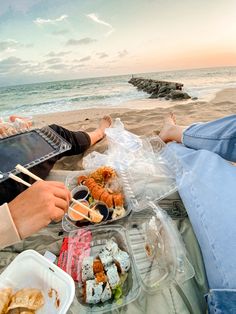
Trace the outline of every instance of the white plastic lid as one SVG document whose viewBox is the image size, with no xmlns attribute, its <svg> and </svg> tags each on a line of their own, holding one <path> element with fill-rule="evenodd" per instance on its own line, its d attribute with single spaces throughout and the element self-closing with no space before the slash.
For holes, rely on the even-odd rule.
<svg viewBox="0 0 236 314">
<path fill-rule="evenodd" d="M 66 273 L 34 250 L 27 250 L 17 256 L 13 261 L 0 276 L 0 288 L 12 288 L 14 292 L 24 288 L 35 288 L 41 290 L 44 296 L 45 303 L 43 307 L 37 311 L 37 314 L 43 314 L 47 313 L 54 314 L 66 314 L 74 298 L 75 292 L 75 287 L 73 279 Z"/>
</svg>

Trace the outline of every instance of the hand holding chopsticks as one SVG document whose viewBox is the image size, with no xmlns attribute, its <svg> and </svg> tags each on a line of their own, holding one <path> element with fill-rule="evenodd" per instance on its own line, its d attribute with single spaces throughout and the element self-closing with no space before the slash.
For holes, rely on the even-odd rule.
<svg viewBox="0 0 236 314">
<path fill-rule="evenodd" d="M 60 221 L 68 208 L 69 192 L 61 182 L 55 182 L 40 181 L 28 187 L 29 183 L 25 182 L 28 188 L 22 192 L 11 201 L 8 204 L 9 211 L 10 213 L 16 229 L 21 239 L 23 239 L 37 232 L 48 225 L 52 221 Z M 25 184 L 23 180 L 18 177 L 13 175 L 12 177 L 21 183 Z"/>
<path fill-rule="evenodd" d="M 81 202 L 73 198 L 72 197 L 72 202 L 76 203 L 77 204 L 81 207 L 85 209 L 93 214 L 93 217 L 96 217 L 96 220 L 97 222 L 102 220 L 103 216 L 93 209 L 85 205 Z M 42 179 L 29 171 L 29 170 L 18 164 L 15 168 L 19 171 L 29 176 L 35 180 L 38 181 L 42 181 Z M 12 174 L 10 174 L 9 177 L 10 177 L 16 181 L 26 185 L 26 186 L 30 186 L 31 185 L 27 182 Z M 72 211 L 78 214 L 85 219 L 91 222 L 92 220 L 87 216 L 80 212 L 79 212 L 72 207 L 69 207 L 71 211 Z"/>
</svg>

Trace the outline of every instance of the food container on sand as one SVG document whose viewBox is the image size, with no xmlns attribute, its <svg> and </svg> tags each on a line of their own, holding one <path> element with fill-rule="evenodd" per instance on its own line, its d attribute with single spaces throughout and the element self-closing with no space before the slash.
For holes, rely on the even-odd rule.
<svg viewBox="0 0 236 314">
<path fill-rule="evenodd" d="M 79 313 L 85 313 L 89 312 L 98 313 L 103 313 L 108 311 L 112 311 L 133 301 L 137 298 L 142 289 L 148 293 L 152 294 L 167 288 L 176 283 L 182 283 L 194 276 L 194 271 L 191 265 L 186 258 L 185 250 L 177 231 L 173 223 L 161 209 L 153 204 L 144 211 L 143 211 L 130 216 L 130 221 L 126 226 L 116 225 L 111 225 L 92 227 L 76 230 L 69 233 L 68 246 L 67 272 L 72 275 L 76 282 L 77 288 L 76 296 L 80 305 Z M 82 262 L 85 257 L 91 257 L 96 258 L 101 249 L 109 240 L 113 240 L 121 250 L 127 252 L 130 258 L 131 266 L 128 272 L 128 276 L 124 286 L 122 295 L 120 299 L 111 299 L 103 303 L 91 304 L 85 303 L 82 290 Z M 78 255 L 78 246 L 80 252 Z"/>
<path fill-rule="evenodd" d="M 0 289 L 8 288 L 12 288 L 13 292 L 17 291 L 24 288 L 32 288 L 39 289 L 42 293 L 44 297 L 44 306 L 38 310 L 36 314 L 66 314 L 73 300 L 75 292 L 75 286 L 71 277 L 65 272 L 37 252 L 32 250 L 27 250 L 17 256 L 13 261 L 0 276 Z"/>
<path fill-rule="evenodd" d="M 176 183 L 175 178 L 171 170 L 175 161 L 171 160 L 166 161 L 164 153 L 165 149 L 165 144 L 157 137 L 142 140 L 142 148 L 136 152 L 134 161 L 128 165 L 126 163 L 128 156 L 125 161 L 121 159 L 119 163 L 104 165 L 94 168 L 88 168 L 83 171 L 74 171 L 67 176 L 66 185 L 72 193 L 82 186 L 87 185 L 90 190 L 90 195 L 87 200 L 90 200 L 90 196 L 94 197 L 96 201 L 104 201 L 108 206 L 110 214 L 107 220 L 103 219 L 98 225 L 102 225 L 125 218 L 132 212 L 138 212 L 145 209 L 149 201 L 156 203 L 160 200 L 176 191 Z M 82 224 L 75 224 L 66 214 L 63 220 L 63 229 L 68 232 L 81 228 L 92 224 L 86 221 Z M 116 194 L 117 185 L 119 193 L 124 197 L 123 209 L 119 212 L 119 206 L 116 206 Z M 112 201 L 108 203 L 107 192 L 110 193 L 110 190 L 114 190 Z M 111 178 L 106 181 L 108 170 L 109 169 Z M 97 185 L 95 186 L 88 180 L 95 180 Z M 104 191 L 101 195 L 101 185 Z M 104 173 L 100 169 L 105 169 Z M 92 165 L 92 161 L 88 164 Z M 116 176 L 112 176 L 114 172 Z M 95 195 L 98 196 L 97 200 Z"/>
</svg>

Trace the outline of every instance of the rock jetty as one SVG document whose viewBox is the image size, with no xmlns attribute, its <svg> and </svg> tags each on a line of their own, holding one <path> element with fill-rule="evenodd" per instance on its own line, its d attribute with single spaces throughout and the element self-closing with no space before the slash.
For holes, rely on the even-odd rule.
<svg viewBox="0 0 236 314">
<path fill-rule="evenodd" d="M 137 87 L 138 90 L 141 90 L 146 92 L 152 95 L 148 98 L 164 98 L 167 100 L 171 99 L 172 100 L 180 100 L 187 99 L 191 98 L 186 92 L 182 91 L 183 85 L 182 83 L 171 82 L 155 80 L 142 78 L 143 77 L 132 77 L 128 82 L 133 85 Z"/>
</svg>

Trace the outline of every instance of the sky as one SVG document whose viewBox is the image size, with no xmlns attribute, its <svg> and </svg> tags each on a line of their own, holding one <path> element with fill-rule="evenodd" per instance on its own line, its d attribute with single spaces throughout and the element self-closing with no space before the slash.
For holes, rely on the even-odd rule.
<svg viewBox="0 0 236 314">
<path fill-rule="evenodd" d="M 236 0 L 228 0 L 110 0 L 9 0 L 0 2 L 0 85 L 12 85 L 24 83 L 70 79 L 171 70 L 236 65 Z"/>
</svg>

